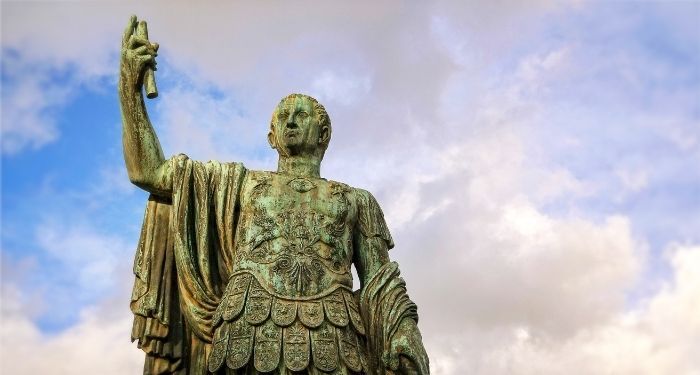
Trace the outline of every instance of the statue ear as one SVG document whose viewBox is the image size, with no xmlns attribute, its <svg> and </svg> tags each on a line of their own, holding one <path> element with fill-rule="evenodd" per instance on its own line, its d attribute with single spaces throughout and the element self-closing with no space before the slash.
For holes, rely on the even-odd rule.
<svg viewBox="0 0 700 375">
<path fill-rule="evenodd" d="M 275 149 L 277 148 L 275 143 L 274 134 L 272 130 L 268 133 L 268 137 L 267 135 L 269 145 L 273 148 L 271 149 Z"/>
<path fill-rule="evenodd" d="M 319 144 L 328 144 L 330 139 L 330 128 L 326 125 L 325 125 L 321 127 L 319 138 Z"/>
</svg>

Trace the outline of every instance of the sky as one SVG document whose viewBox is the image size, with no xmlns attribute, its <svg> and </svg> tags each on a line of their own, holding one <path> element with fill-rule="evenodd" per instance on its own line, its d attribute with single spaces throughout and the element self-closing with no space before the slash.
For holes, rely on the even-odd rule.
<svg viewBox="0 0 700 375">
<path fill-rule="evenodd" d="M 265 141 L 270 114 L 280 99 L 293 91 L 312 95 L 325 105 L 333 125 L 333 137 L 322 166 L 322 176 L 371 191 L 382 207 L 396 244 L 390 256 L 399 263 L 411 297 L 419 306 L 420 325 L 433 374 L 699 374 L 700 326 L 700 2 L 696 1 L 562 1 L 420 2 L 413 1 L 249 3 L 209 2 L 193 7 L 182 2 L 32 1 L 1 3 L 1 141 L 2 153 L 0 374 L 140 373 L 144 355 L 130 342 L 132 263 L 147 194 L 129 183 L 122 158 L 120 113 L 116 87 L 121 33 L 132 13 L 148 21 L 150 39 L 160 44 L 156 77 L 160 96 L 146 103 L 166 156 L 184 153 L 197 160 L 241 161 L 250 169 L 275 170 L 277 155 Z"/>
</svg>

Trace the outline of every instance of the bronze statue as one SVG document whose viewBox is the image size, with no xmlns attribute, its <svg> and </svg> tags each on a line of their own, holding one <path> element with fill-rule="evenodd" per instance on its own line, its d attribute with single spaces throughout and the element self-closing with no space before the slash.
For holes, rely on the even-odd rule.
<svg viewBox="0 0 700 375">
<path fill-rule="evenodd" d="M 124 155 L 130 181 L 150 193 L 134 264 L 135 282 L 131 303 L 134 319 L 132 338 L 146 354 L 144 374 L 255 374 L 259 373 L 360 374 L 429 374 L 428 360 L 417 325 L 417 308 L 408 296 L 396 263 L 389 260 L 388 251 L 394 245 L 379 205 L 369 192 L 320 177 L 320 164 L 331 137 L 331 122 L 323 106 L 308 95 L 292 94 L 281 100 L 273 114 L 267 141 L 280 154 L 277 172 L 247 170 L 241 163 L 197 162 L 182 154 L 166 160 L 146 111 L 142 91 L 145 84 L 149 97 L 157 95 L 153 73 L 158 46 L 148 40 L 145 22 L 131 18 L 124 33 L 121 52 L 119 91 L 122 112 Z M 355 265 L 362 287 L 354 292 L 350 266 Z"/>
</svg>

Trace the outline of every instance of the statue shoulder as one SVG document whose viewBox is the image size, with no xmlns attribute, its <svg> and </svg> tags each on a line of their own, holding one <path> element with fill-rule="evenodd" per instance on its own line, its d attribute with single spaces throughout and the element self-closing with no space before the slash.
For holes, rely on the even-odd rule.
<svg viewBox="0 0 700 375">
<path fill-rule="evenodd" d="M 170 168 L 182 168 L 190 166 L 194 168 L 203 168 L 213 170 L 222 168 L 228 168 L 246 171 L 245 166 L 240 162 L 224 162 L 215 160 L 211 160 L 204 162 L 191 159 L 187 154 L 179 153 L 181 154 L 174 155 L 166 161 L 170 164 Z"/>
<path fill-rule="evenodd" d="M 245 166 L 241 163 L 237 162 L 224 162 L 213 160 L 204 162 L 191 159 L 186 154 L 178 154 L 167 160 L 165 170 L 169 183 L 173 186 L 187 186 L 192 181 L 207 187 L 211 190 L 216 189 L 231 188 L 238 189 L 247 173 Z"/>
<path fill-rule="evenodd" d="M 270 171 L 260 170 L 246 170 L 246 174 L 248 179 L 255 180 L 267 181 L 272 178 L 274 173 Z"/>
<path fill-rule="evenodd" d="M 344 195 L 350 199 L 358 210 L 358 212 L 364 212 L 366 213 L 379 211 L 381 215 L 381 210 L 375 197 L 367 190 L 360 188 L 353 187 L 345 183 L 332 180 L 327 180 L 328 186 L 332 194 L 339 194 Z"/>
<path fill-rule="evenodd" d="M 357 209 L 357 228 L 363 236 L 368 238 L 375 237 L 379 237 L 385 240 L 389 248 L 393 248 L 394 244 L 382 210 L 377 200 L 369 191 L 359 188 L 352 188 L 355 202 Z"/>
<path fill-rule="evenodd" d="M 355 201 L 357 205 L 358 209 L 367 211 L 368 210 L 377 210 L 381 211 L 379 204 L 376 199 L 371 192 L 361 188 L 351 188 L 353 196 L 355 197 Z"/>
</svg>

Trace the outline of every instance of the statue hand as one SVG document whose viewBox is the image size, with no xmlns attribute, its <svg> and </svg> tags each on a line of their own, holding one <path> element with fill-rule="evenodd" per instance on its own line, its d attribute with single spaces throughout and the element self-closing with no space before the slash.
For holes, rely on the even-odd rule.
<svg viewBox="0 0 700 375">
<path fill-rule="evenodd" d="M 148 67 L 155 69 L 156 64 L 155 59 L 159 45 L 156 43 L 151 43 L 146 36 L 141 35 L 136 31 L 138 24 L 136 16 L 131 16 L 123 35 L 121 47 L 120 72 L 121 88 L 126 88 L 122 85 L 126 84 L 129 88 L 140 92 L 142 86 L 145 69 Z"/>
<path fill-rule="evenodd" d="M 390 352 L 385 354 L 385 366 L 393 372 L 397 374 L 407 375 L 412 374 L 418 375 L 429 374 L 429 360 L 422 343 L 422 338 L 414 319 L 406 318 L 400 324 L 399 328 L 393 336 L 391 341 Z"/>
</svg>

